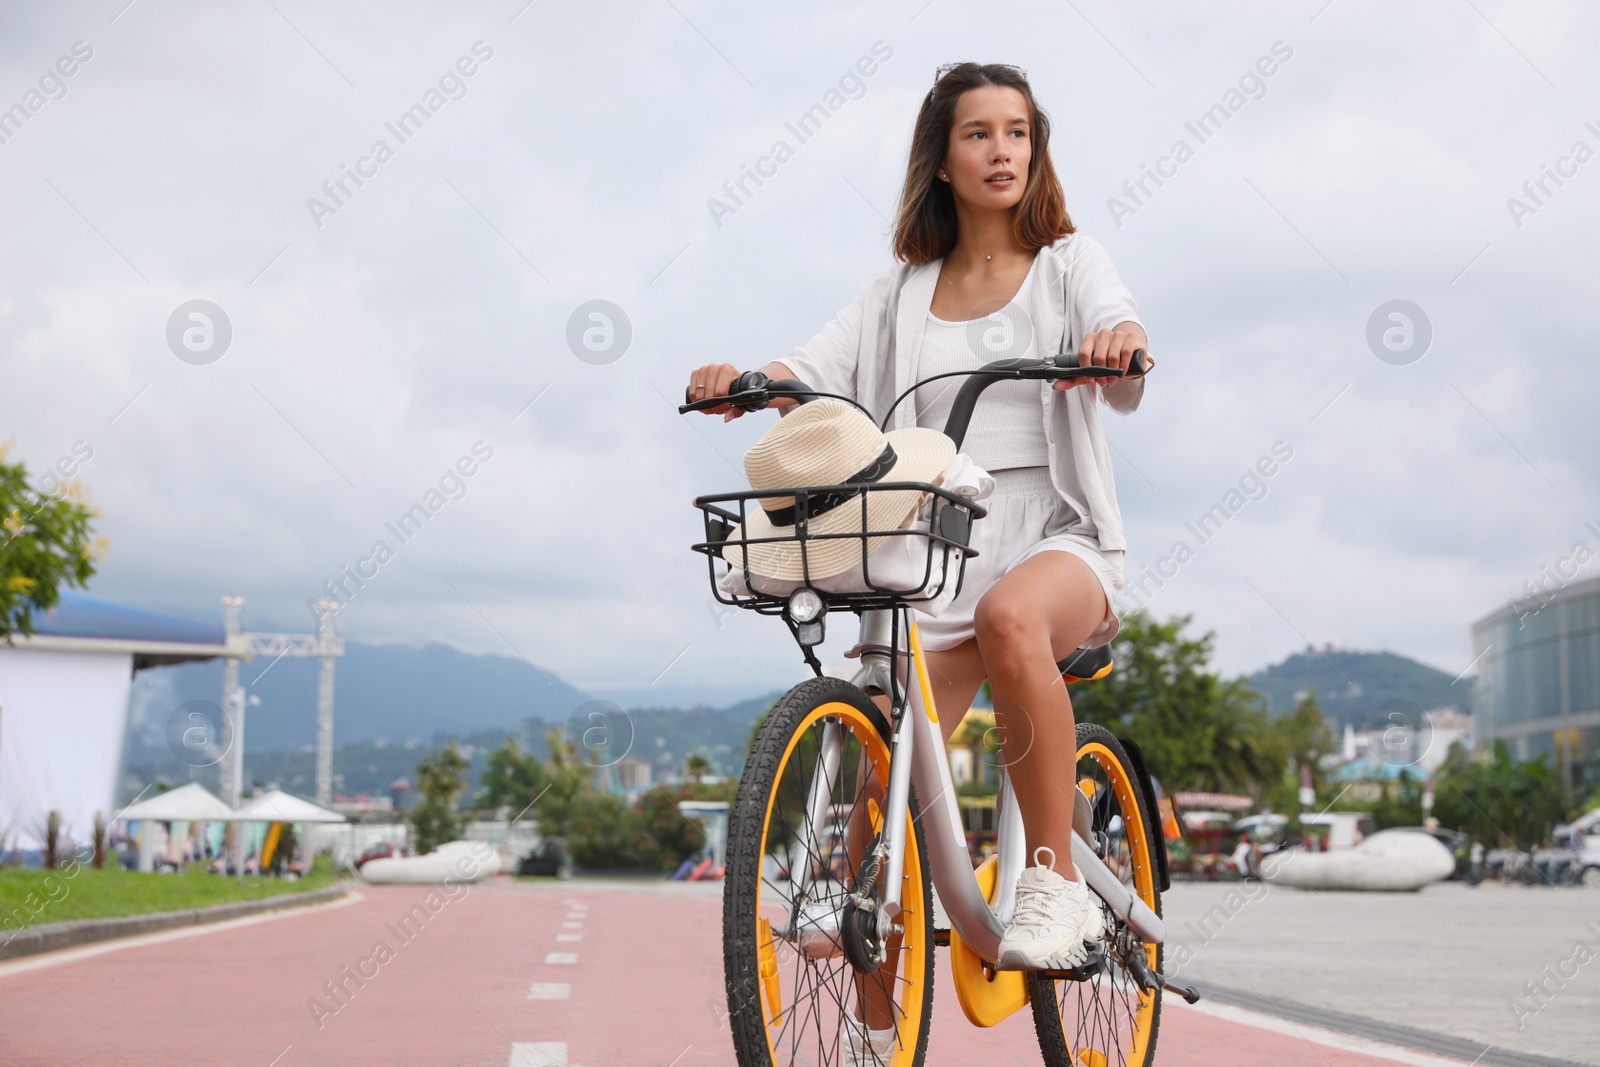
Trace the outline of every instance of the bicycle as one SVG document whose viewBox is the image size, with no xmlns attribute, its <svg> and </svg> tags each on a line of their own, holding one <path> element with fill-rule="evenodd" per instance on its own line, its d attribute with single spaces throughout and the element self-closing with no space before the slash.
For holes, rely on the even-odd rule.
<svg viewBox="0 0 1600 1067">
<path fill-rule="evenodd" d="M 788 538 L 731 538 L 756 491 L 698 497 L 707 539 L 691 547 L 704 555 L 718 601 L 784 619 L 814 675 L 777 700 L 755 733 L 730 817 L 723 909 L 724 977 L 735 1052 L 742 1067 L 841 1063 L 847 1026 L 894 1031 L 893 1047 L 880 1064 L 921 1067 L 927 1047 L 936 946 L 949 946 L 957 997 L 970 1022 L 988 1028 L 1031 1004 L 1042 1056 L 1049 1067 L 1142 1067 L 1153 1062 L 1164 988 L 1198 1001 L 1195 989 L 1161 973 L 1163 935 L 1160 896 L 1170 882 L 1153 785 L 1137 743 L 1093 724 L 1078 723 L 1073 862 L 1104 908 L 1104 945 L 1072 971 L 997 971 L 992 967 L 1026 860 L 1021 816 L 1003 769 L 997 799 L 995 854 L 973 869 L 912 607 L 939 596 L 953 578 L 959 590 L 980 505 L 930 482 L 785 487 L 795 500 L 794 534 Z M 925 494 L 927 522 L 894 531 L 871 530 L 872 541 L 900 535 L 926 540 L 923 585 L 910 590 L 872 582 L 866 518 L 869 494 L 910 488 Z M 965 375 L 944 431 L 960 447 L 978 397 L 994 381 L 1122 377 L 1118 368 L 1080 367 L 1067 355 L 1059 359 L 1006 360 L 917 382 L 889 408 L 937 378 Z M 804 404 L 824 395 L 797 381 L 747 372 L 734 381 L 730 394 L 681 405 L 680 414 L 732 405 L 757 411 L 782 396 Z M 807 543 L 842 537 L 861 541 L 861 591 L 838 593 L 812 582 Z M 812 649 L 824 639 L 826 615 L 842 610 L 860 616 L 859 669 L 849 681 L 825 677 Z M 778 540 L 798 541 L 804 579 L 792 592 L 763 594 L 749 572 L 749 545 Z M 862 502 L 861 532 L 807 534 L 811 501 L 837 506 L 840 493 Z M 1105 677 L 1114 668 L 1109 647 L 1077 650 L 1056 664 L 1068 684 Z M 737 567 L 742 557 L 746 592 L 726 593 L 719 587 L 718 560 Z M 935 886 L 950 927 L 935 928 Z M 1134 353 L 1133 373 L 1144 370 L 1143 350 Z M 888 700 L 886 717 L 872 697 Z"/>
</svg>

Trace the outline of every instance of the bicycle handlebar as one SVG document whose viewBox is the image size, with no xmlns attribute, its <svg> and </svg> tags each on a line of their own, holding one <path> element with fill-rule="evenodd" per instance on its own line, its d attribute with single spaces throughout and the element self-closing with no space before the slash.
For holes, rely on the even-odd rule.
<svg viewBox="0 0 1600 1067">
<path fill-rule="evenodd" d="M 1148 372 L 1150 365 L 1141 347 L 1132 354 L 1128 371 L 1118 368 L 1099 366 L 1079 367 L 1077 354 L 1066 355 L 1061 361 L 1010 359 L 996 361 L 974 371 L 953 372 L 924 380 L 908 389 L 890 405 L 881 425 L 886 428 L 896 406 L 922 386 L 938 378 L 965 374 L 968 379 L 962 386 L 953 402 L 944 432 L 960 448 L 964 441 L 977 400 L 983 391 L 996 382 L 1007 380 L 1053 380 L 1122 378 L 1126 376 L 1139 376 Z"/>
<path fill-rule="evenodd" d="M 845 400 L 870 415 L 863 406 L 847 397 L 815 390 L 796 379 L 770 379 L 760 371 L 753 370 L 742 373 L 732 384 L 733 392 L 724 396 L 703 398 L 699 401 L 691 401 L 686 387 L 686 403 L 677 407 L 680 414 L 709 410 L 726 404 L 751 411 L 765 409 L 774 398 L 790 398 L 801 404 L 823 397 Z"/>
<path fill-rule="evenodd" d="M 964 440 L 977 399 L 988 386 L 1003 380 L 1057 380 L 1138 377 L 1148 372 L 1151 366 L 1143 349 L 1139 348 L 1132 354 L 1128 370 L 1102 366 L 1079 367 L 1077 354 L 1067 354 L 1059 363 L 1054 359 L 1009 359 L 996 361 L 972 371 L 958 371 L 934 376 L 917 383 L 900 395 L 890 406 L 880 425 L 887 426 L 895 408 L 918 388 L 938 379 L 956 376 L 968 377 L 956 396 L 944 431 L 959 449 Z M 731 394 L 691 401 L 686 387 L 686 403 L 677 407 L 680 414 L 709 410 L 726 404 L 751 411 L 765 409 L 774 398 L 785 397 L 803 404 L 823 396 L 843 400 L 871 416 L 864 406 L 848 397 L 814 390 L 796 379 L 770 380 L 761 371 L 746 371 L 733 381 Z"/>
</svg>

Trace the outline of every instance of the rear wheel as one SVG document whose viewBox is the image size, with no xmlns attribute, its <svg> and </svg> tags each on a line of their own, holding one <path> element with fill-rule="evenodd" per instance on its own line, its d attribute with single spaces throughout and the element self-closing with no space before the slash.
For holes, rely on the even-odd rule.
<svg viewBox="0 0 1600 1067">
<path fill-rule="evenodd" d="M 798 685 L 775 704 L 756 733 L 731 814 L 723 914 L 724 964 L 730 1026 L 740 1067 L 829 1067 L 847 1062 L 847 1029 L 865 1024 L 875 1031 L 893 1030 L 892 1047 L 875 1059 L 893 1067 L 920 1067 L 925 1054 L 932 1005 L 933 943 L 931 893 L 914 795 L 908 820 L 899 913 L 891 917 L 890 934 L 874 947 L 876 928 L 868 913 L 845 904 L 863 873 L 862 859 L 883 827 L 883 800 L 889 777 L 889 729 L 878 709 L 860 689 L 840 680 L 820 677 Z M 830 728 L 842 739 L 818 840 L 802 843 L 808 795 Z M 797 868 L 805 871 L 806 888 L 795 897 L 790 876 Z M 873 968 L 862 948 L 880 951 L 882 962 Z M 873 896 L 882 899 L 881 878 Z"/>
<path fill-rule="evenodd" d="M 1054 979 L 1042 972 L 1028 972 L 1029 993 L 1042 1053 L 1047 1067 L 1143 1067 L 1152 1063 L 1159 1023 L 1161 990 L 1143 991 L 1126 962 L 1137 953 L 1152 972 L 1159 973 L 1162 965 L 1162 945 L 1145 943 L 1101 901 L 1105 923 L 1104 960 L 1075 979 Z M 1164 847 L 1125 749 L 1106 728 L 1081 722 L 1076 726 L 1078 753 L 1076 784 L 1090 803 L 1095 847 L 1100 859 L 1157 915 L 1161 913 L 1154 848 Z"/>
</svg>

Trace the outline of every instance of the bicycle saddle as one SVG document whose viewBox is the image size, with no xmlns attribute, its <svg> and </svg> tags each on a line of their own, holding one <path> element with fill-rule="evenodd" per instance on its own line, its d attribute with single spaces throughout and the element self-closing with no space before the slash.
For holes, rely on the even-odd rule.
<svg viewBox="0 0 1600 1067">
<path fill-rule="evenodd" d="M 1097 680 L 1109 674 L 1113 666 L 1112 650 L 1110 645 L 1088 648 L 1080 648 L 1058 661 L 1057 665 L 1067 683 L 1086 680 Z"/>
</svg>

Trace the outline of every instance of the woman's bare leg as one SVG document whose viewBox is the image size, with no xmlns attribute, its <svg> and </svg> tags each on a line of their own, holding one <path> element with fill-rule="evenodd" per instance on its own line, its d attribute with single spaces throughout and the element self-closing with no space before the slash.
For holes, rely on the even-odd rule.
<svg viewBox="0 0 1600 1067">
<path fill-rule="evenodd" d="M 1055 870 L 1072 881 L 1079 877 L 1071 860 L 1076 754 L 1075 724 L 1071 703 L 1056 663 L 1086 640 L 1103 619 L 1107 608 L 1105 595 L 1089 564 L 1067 552 L 1047 551 L 1027 559 L 994 584 L 982 597 L 975 612 L 976 641 L 990 685 L 1005 765 L 1025 823 L 1029 861 L 1038 846 L 1050 847 L 1056 858 Z"/>
</svg>

